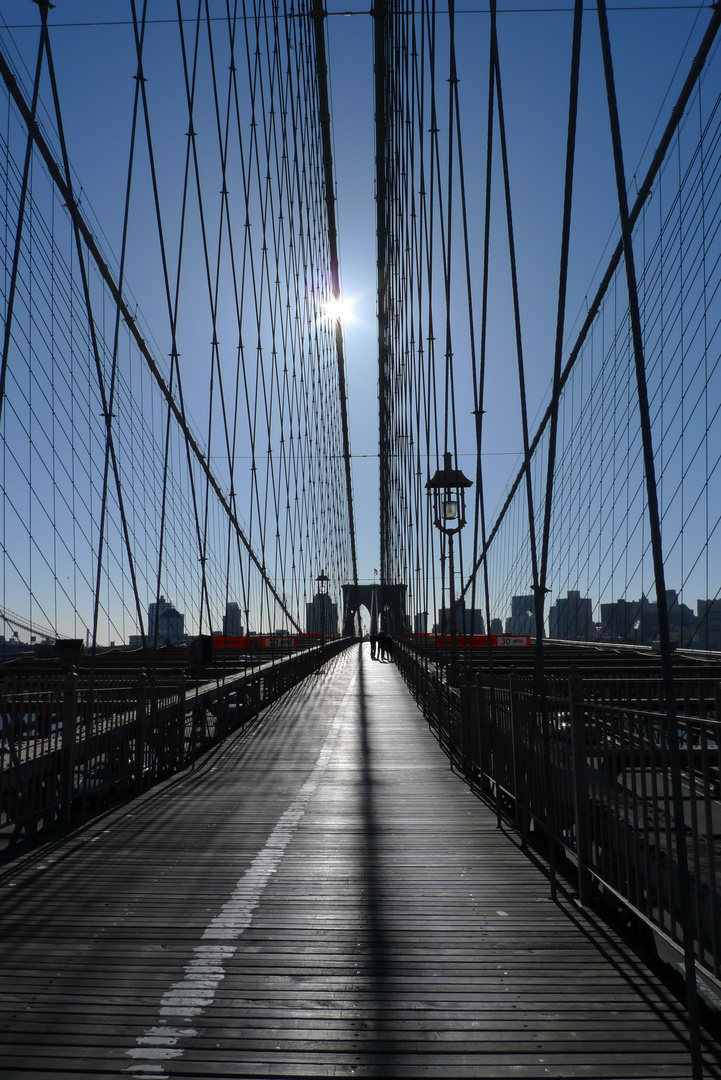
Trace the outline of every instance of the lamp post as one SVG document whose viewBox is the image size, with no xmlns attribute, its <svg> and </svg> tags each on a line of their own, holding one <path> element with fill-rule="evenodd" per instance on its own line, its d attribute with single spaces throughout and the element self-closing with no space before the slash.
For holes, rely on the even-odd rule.
<svg viewBox="0 0 721 1080">
<path fill-rule="evenodd" d="M 321 647 L 325 646 L 327 613 L 327 608 L 328 602 L 326 598 L 328 594 L 328 585 L 329 579 L 324 570 L 320 574 L 316 580 L 318 585 L 318 594 L 319 601 L 318 605 L 321 627 Z"/>
<path fill-rule="evenodd" d="M 459 686 L 459 674 L 454 569 L 453 536 L 460 531 L 465 524 L 465 489 L 472 486 L 472 482 L 460 470 L 452 468 L 452 455 L 448 451 L 444 453 L 444 468 L 436 471 L 435 475 L 426 483 L 426 489 L 432 493 L 434 505 L 434 525 L 448 537 L 451 655 L 447 673 L 447 685 L 455 687 Z"/>
</svg>

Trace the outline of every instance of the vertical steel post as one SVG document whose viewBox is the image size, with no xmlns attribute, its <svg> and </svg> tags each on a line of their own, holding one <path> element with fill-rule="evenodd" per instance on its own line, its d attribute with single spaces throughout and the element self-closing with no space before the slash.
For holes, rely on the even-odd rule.
<svg viewBox="0 0 721 1080">
<path fill-rule="evenodd" d="M 525 783 L 525 766 L 523 744 L 523 734 L 521 718 L 521 710 L 516 707 L 515 698 L 515 673 L 512 668 L 508 675 L 509 693 L 509 713 L 511 737 L 512 767 L 514 782 L 515 825 L 518 830 L 522 832 L 526 802 Z"/>
<path fill-rule="evenodd" d="M 572 674 L 569 680 L 569 702 L 571 729 L 573 772 L 573 788 L 576 840 L 576 853 L 578 861 L 578 891 L 581 904 L 589 905 L 591 897 L 591 877 L 588 868 L 590 864 L 590 835 L 588 817 L 588 777 L 587 744 L 584 718 L 582 681 L 577 674 Z"/>
<path fill-rule="evenodd" d="M 144 782 L 147 721 L 147 677 L 143 670 L 138 678 L 136 686 L 136 720 L 135 743 L 135 784 L 138 790 L 142 790 Z"/>
<path fill-rule="evenodd" d="M 450 644 L 449 663 L 447 675 L 447 687 L 459 687 L 459 670 L 458 637 L 455 589 L 455 575 L 453 541 L 453 535 L 448 533 L 449 584 L 450 622 L 449 630 L 450 634 Z"/>
<path fill-rule="evenodd" d="M 66 827 L 70 824 L 73 798 L 77 734 L 78 678 L 76 670 L 72 669 L 65 675 L 63 691 L 62 724 L 62 745 L 61 822 Z"/>
</svg>

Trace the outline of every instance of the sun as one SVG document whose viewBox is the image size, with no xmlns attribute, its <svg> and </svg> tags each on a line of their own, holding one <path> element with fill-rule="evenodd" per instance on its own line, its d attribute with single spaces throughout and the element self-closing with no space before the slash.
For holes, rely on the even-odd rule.
<svg viewBox="0 0 721 1080">
<path fill-rule="evenodd" d="M 353 312 L 354 300 L 346 297 L 339 296 L 337 297 L 332 297 L 323 304 L 322 311 L 323 317 L 333 322 L 347 323 L 353 321 L 354 317 Z"/>
</svg>

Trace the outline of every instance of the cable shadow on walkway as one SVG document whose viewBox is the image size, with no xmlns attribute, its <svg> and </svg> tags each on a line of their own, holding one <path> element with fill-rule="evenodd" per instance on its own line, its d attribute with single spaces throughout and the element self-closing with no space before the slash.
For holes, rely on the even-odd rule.
<svg viewBox="0 0 721 1080">
<path fill-rule="evenodd" d="M 380 841 L 381 837 L 375 798 L 376 786 L 372 761 L 371 727 L 368 707 L 369 701 L 363 665 L 363 644 L 358 649 L 358 727 L 360 754 L 360 773 L 359 796 L 363 828 L 362 853 L 364 874 L 362 899 L 363 905 L 364 934 L 358 959 L 363 963 L 363 972 L 367 979 L 371 1002 L 367 1024 L 367 1036 L 363 1046 L 366 1075 L 386 1077 L 395 1075 L 395 1067 L 399 1062 L 397 1043 L 397 1025 L 391 1014 L 395 1002 L 394 959 L 384 918 L 384 861 Z"/>
</svg>

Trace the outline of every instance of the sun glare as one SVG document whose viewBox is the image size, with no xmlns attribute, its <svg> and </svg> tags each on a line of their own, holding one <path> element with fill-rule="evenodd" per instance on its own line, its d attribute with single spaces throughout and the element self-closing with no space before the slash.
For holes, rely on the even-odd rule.
<svg viewBox="0 0 721 1080">
<path fill-rule="evenodd" d="M 353 321 L 353 308 L 354 302 L 352 299 L 341 297 L 333 297 L 327 301 L 323 306 L 322 312 L 324 317 L 333 322 L 339 321 L 342 323 Z"/>
</svg>

